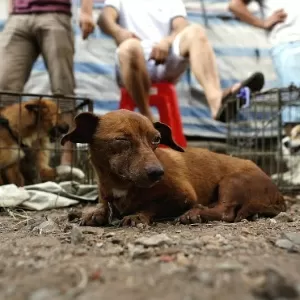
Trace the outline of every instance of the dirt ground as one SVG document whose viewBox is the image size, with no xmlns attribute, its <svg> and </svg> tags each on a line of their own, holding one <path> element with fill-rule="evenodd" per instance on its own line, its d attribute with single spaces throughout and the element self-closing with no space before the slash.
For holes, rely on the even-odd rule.
<svg viewBox="0 0 300 300">
<path fill-rule="evenodd" d="M 40 212 L 10 211 L 5 210 L 0 213 L 0 299 L 56 300 L 69 299 L 83 300 L 88 299 L 156 300 L 161 299 L 169 300 L 220 299 L 224 300 L 277 299 L 300 299 L 300 202 L 295 201 L 287 213 L 272 219 L 260 219 L 232 224 L 216 222 L 186 226 L 169 223 L 155 224 L 151 227 L 125 228 L 107 227 L 103 228 L 80 227 L 68 221 L 69 212 L 80 207 L 69 209 Z"/>
</svg>

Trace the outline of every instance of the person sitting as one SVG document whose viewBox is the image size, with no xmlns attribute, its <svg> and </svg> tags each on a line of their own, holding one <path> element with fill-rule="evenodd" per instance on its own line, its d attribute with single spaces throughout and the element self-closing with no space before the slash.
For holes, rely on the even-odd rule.
<svg viewBox="0 0 300 300">
<path fill-rule="evenodd" d="M 149 97 L 148 93 L 152 83 L 161 82 L 167 82 L 176 83 L 189 65 L 197 80 L 202 86 L 210 108 L 212 117 L 219 120 L 224 120 L 224 111 L 221 107 L 229 96 L 239 91 L 242 86 L 248 86 L 255 91 L 260 90 L 265 82 L 262 73 L 257 73 L 227 89 L 222 91 L 215 57 L 212 46 L 209 42 L 204 29 L 201 25 L 189 24 L 184 3 L 180 0 L 173 0 L 170 6 L 170 1 L 158 0 L 106 0 L 103 10 L 99 17 L 98 24 L 103 32 L 111 36 L 115 41 L 117 46 L 116 55 L 116 71 L 118 84 L 125 87 L 135 102 L 140 112 L 153 121 L 153 116 L 149 104 Z"/>
<path fill-rule="evenodd" d="M 295 7 L 295 0 L 231 0 L 229 4 L 229 8 L 233 14 L 237 16 L 242 21 L 258 28 L 264 29 L 268 34 L 271 47 L 271 55 L 279 81 L 279 87 L 286 88 L 292 84 L 300 86 L 300 10 Z M 293 124 L 300 122 L 300 107 L 291 105 L 282 110 L 282 116 L 283 124 L 288 128 Z M 264 18 L 259 18 L 250 12 L 248 5 L 252 2 L 257 2 L 260 6 L 264 16 Z"/>
</svg>

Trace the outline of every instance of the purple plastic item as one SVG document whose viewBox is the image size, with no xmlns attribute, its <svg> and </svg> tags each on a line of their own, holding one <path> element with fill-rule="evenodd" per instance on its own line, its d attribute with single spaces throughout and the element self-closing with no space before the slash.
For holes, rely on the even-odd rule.
<svg viewBox="0 0 300 300">
<path fill-rule="evenodd" d="M 243 87 L 243 89 L 242 87 L 237 95 L 237 99 L 238 98 L 245 100 L 245 104 L 240 107 L 242 108 L 246 108 L 250 106 L 251 96 L 251 91 L 249 87 Z"/>
</svg>

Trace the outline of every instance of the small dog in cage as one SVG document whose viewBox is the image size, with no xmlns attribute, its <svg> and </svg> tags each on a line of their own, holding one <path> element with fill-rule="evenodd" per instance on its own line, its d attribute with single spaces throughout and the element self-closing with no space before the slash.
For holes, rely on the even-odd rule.
<svg viewBox="0 0 300 300">
<path fill-rule="evenodd" d="M 63 134 L 67 133 L 69 128 L 68 124 L 62 121 L 58 107 L 54 101 L 47 99 L 34 99 L 26 102 L 14 104 L 1 109 L 0 114 L 0 170 L 2 175 L 0 179 L 2 185 L 5 177 L 6 183 L 13 183 L 19 186 L 24 186 L 24 178 L 20 169 L 20 162 L 24 157 L 28 151 L 37 149 L 36 156 L 36 163 L 40 177 L 43 181 L 48 180 L 54 180 L 57 175 L 57 170 L 49 166 L 49 146 Z"/>
<path fill-rule="evenodd" d="M 140 114 L 126 110 L 118 110 L 106 114 L 100 117 L 91 113 L 81 113 L 75 119 L 76 127 L 62 138 L 61 143 L 70 142 L 89 144 L 90 155 L 91 161 L 98 176 L 100 195 L 102 207 L 82 217 L 81 225 L 100 226 L 110 223 L 114 217 L 121 220 L 121 225 L 135 225 L 139 223 L 149 224 L 155 220 L 177 217 L 180 222 L 184 224 L 213 220 L 232 222 L 252 217 L 257 214 L 264 216 L 274 216 L 286 209 L 284 199 L 276 186 L 266 174 L 251 161 L 212 152 L 205 149 L 188 148 L 184 149 L 175 143 L 172 137 L 171 129 L 165 124 L 158 122 L 152 124 L 150 120 Z M 160 148 L 159 144 L 168 145 L 172 149 Z"/>
<path fill-rule="evenodd" d="M 283 160 L 286 164 L 288 171 L 280 175 L 276 174 L 272 176 L 275 179 L 277 179 L 279 175 L 285 181 L 295 185 L 300 185 L 300 125 L 296 125 L 294 126 L 289 126 L 286 130 L 287 136 L 282 139 L 281 147 L 282 151 Z"/>
</svg>

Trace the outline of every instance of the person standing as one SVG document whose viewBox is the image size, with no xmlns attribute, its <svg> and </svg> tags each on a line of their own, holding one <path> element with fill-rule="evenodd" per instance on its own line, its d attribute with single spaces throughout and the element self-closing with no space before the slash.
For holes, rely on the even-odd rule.
<svg viewBox="0 0 300 300">
<path fill-rule="evenodd" d="M 71 0 L 10 0 L 9 17 L 2 32 L 0 34 L 0 90 L 4 91 L 23 92 L 24 87 L 29 78 L 34 63 L 40 54 L 41 54 L 49 74 L 51 89 L 52 93 L 68 96 L 73 96 L 75 91 L 75 82 L 73 66 L 74 50 L 74 35 L 72 25 Z M 93 4 L 93 0 L 81 0 L 80 26 L 82 31 L 82 36 L 85 40 L 94 29 L 94 24 L 92 14 Z M 65 147 L 61 157 L 61 165 L 71 165 L 72 159 L 71 144 L 67 144 Z M 70 100 L 59 101 L 61 112 L 70 111 Z M 71 125 L 73 116 L 69 113 L 63 114 L 66 122 Z"/>
</svg>

